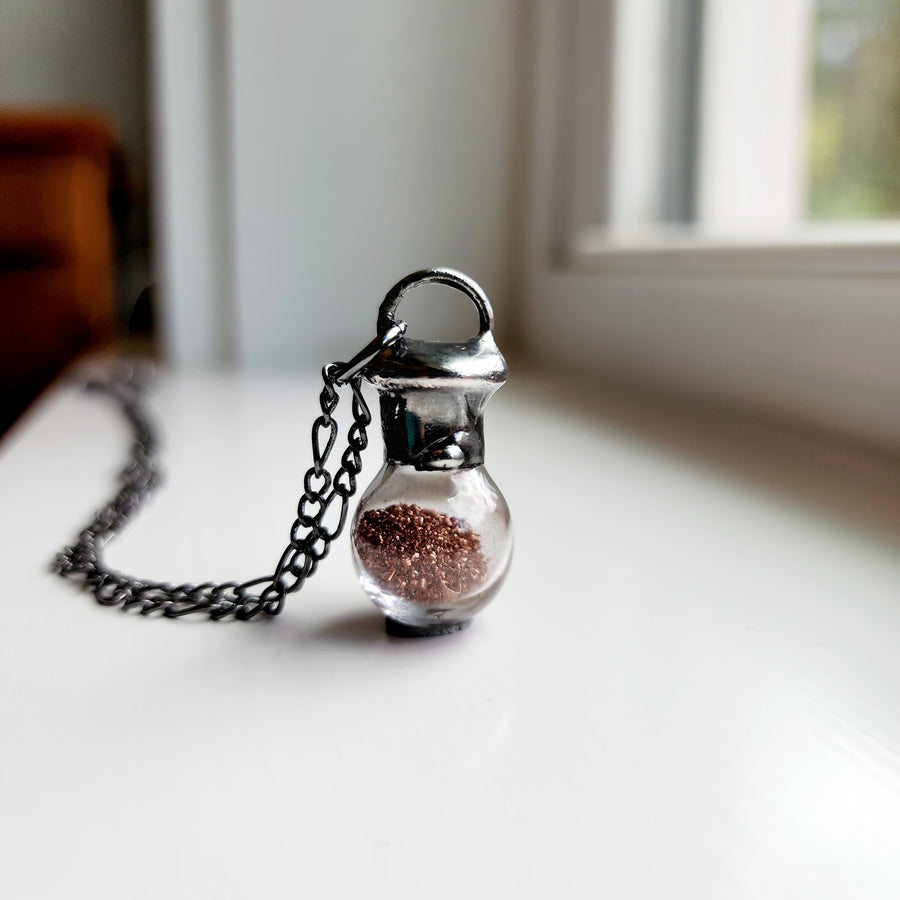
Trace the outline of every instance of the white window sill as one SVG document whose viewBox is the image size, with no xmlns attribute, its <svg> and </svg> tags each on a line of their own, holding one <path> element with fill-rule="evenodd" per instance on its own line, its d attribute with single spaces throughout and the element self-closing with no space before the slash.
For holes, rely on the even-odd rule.
<svg viewBox="0 0 900 900">
<path fill-rule="evenodd" d="M 735 274 L 750 276 L 827 274 L 872 277 L 900 274 L 900 222 L 885 221 L 868 223 L 812 223 L 781 231 L 741 228 L 706 230 L 690 226 L 651 226 L 641 229 L 613 229 L 601 227 L 583 229 L 571 242 L 564 264 L 586 272 L 606 271 L 671 274 Z"/>
</svg>

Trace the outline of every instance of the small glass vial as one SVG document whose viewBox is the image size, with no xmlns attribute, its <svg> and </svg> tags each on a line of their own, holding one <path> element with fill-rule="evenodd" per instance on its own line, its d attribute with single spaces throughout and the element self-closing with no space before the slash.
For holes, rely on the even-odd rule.
<svg viewBox="0 0 900 900">
<path fill-rule="evenodd" d="M 479 311 L 480 333 L 465 341 L 448 343 L 401 338 L 381 354 L 365 375 L 378 390 L 385 451 L 385 464 L 361 498 L 353 522 L 352 535 L 353 557 L 363 589 L 385 614 L 389 633 L 407 636 L 426 636 L 460 630 L 496 595 L 508 571 L 513 548 L 508 506 L 484 466 L 483 412 L 491 396 L 507 380 L 508 370 L 492 334 L 493 316 L 490 304 L 481 288 L 463 274 L 447 269 L 431 269 L 409 275 L 389 292 L 379 311 L 379 334 L 395 325 L 394 313 L 402 297 L 418 285 L 435 282 L 451 285 L 470 297 Z"/>
</svg>

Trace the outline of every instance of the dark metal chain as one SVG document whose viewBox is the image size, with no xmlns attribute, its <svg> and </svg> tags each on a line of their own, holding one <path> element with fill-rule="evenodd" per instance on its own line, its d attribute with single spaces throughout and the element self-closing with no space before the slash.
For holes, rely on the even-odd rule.
<svg viewBox="0 0 900 900">
<path fill-rule="evenodd" d="M 361 391 L 362 360 L 395 341 L 402 328 L 397 335 L 383 335 L 348 364 L 333 363 L 322 370 L 324 385 L 319 398 L 321 411 L 312 428 L 313 465 L 305 472 L 304 488 L 288 543 L 272 574 L 241 583 L 176 584 L 135 579 L 103 565 L 102 550 L 137 511 L 160 480 L 157 436 L 144 399 L 145 388 L 142 379 L 133 372 L 124 372 L 108 380 L 89 383 L 86 388 L 110 395 L 118 404 L 134 431 L 129 461 L 120 473 L 118 494 L 98 510 L 91 522 L 81 532 L 77 542 L 57 555 L 53 569 L 63 577 L 77 581 L 103 605 L 137 609 L 144 615 L 158 612 L 172 618 L 199 612 L 217 620 L 232 616 L 243 621 L 260 615 L 275 616 L 282 610 L 286 595 L 298 590 L 315 571 L 346 524 L 349 501 L 356 489 L 371 416 Z M 334 415 L 339 399 L 336 387 L 347 383 L 351 389 L 353 423 L 347 431 L 347 445 L 334 476 L 326 466 L 339 434 Z M 338 521 L 329 529 L 324 521 L 334 503 L 339 505 Z"/>
</svg>

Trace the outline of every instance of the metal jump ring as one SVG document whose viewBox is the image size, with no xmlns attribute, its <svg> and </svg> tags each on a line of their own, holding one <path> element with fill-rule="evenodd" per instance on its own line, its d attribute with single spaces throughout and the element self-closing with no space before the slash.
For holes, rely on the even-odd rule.
<svg viewBox="0 0 900 900">
<path fill-rule="evenodd" d="M 405 322 L 394 323 L 392 319 L 385 328 L 378 328 L 379 334 L 347 363 L 336 363 L 330 376 L 337 385 L 345 384 L 358 374 L 376 357 L 385 349 L 393 344 L 405 333 L 407 326 Z"/>
</svg>

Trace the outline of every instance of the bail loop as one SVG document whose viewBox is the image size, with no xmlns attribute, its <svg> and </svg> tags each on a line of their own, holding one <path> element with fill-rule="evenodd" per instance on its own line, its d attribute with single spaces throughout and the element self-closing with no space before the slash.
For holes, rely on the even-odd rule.
<svg viewBox="0 0 900 900">
<path fill-rule="evenodd" d="M 418 286 L 430 283 L 444 284 L 462 292 L 471 299 L 478 311 L 480 329 L 477 336 L 481 337 L 493 329 L 493 313 L 491 305 L 484 291 L 476 282 L 460 272 L 449 268 L 431 268 L 418 271 L 405 277 L 390 289 L 380 307 L 377 326 L 379 333 L 385 332 L 395 323 L 394 314 L 402 298 Z"/>
</svg>

